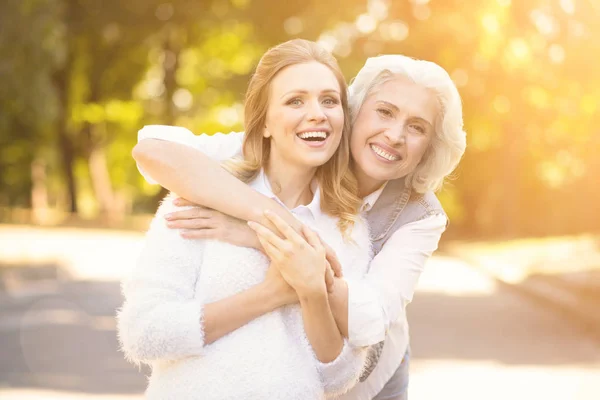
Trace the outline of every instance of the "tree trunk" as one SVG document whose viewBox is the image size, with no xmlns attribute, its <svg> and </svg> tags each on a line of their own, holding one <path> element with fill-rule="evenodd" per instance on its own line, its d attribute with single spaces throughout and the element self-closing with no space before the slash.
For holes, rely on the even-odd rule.
<svg viewBox="0 0 600 400">
<path fill-rule="evenodd" d="M 509 123 L 506 129 L 507 135 L 507 143 L 504 158 L 501 181 L 503 186 L 503 194 L 500 198 L 499 208 L 501 211 L 502 219 L 500 222 L 503 228 L 502 233 L 505 238 L 512 238 L 517 236 L 521 233 L 522 227 L 522 223 L 519 213 L 521 182 L 520 174 L 522 170 L 522 150 L 523 142 L 520 138 L 515 136 L 518 130 L 513 130 Z"/>
<path fill-rule="evenodd" d="M 31 200 L 33 219 L 36 224 L 45 224 L 48 220 L 48 199 L 47 184 L 46 163 L 42 158 L 38 158 L 31 164 L 31 177 L 32 181 Z"/>
<path fill-rule="evenodd" d="M 71 25 L 74 17 L 77 13 L 77 1 L 72 0 L 67 2 L 64 18 L 66 45 L 66 55 L 64 65 L 54 75 L 54 84 L 57 90 L 59 105 L 59 116 L 57 120 L 58 143 L 61 156 L 63 173 L 66 181 L 69 203 L 69 211 L 73 213 L 78 213 L 77 192 L 76 180 L 74 174 L 74 165 L 76 157 L 75 148 L 68 131 L 69 114 L 70 106 L 69 96 L 71 89 L 71 76 L 73 67 L 74 51 L 74 42 L 72 38 L 73 34 Z"/>
<path fill-rule="evenodd" d="M 96 143 L 91 150 L 89 154 L 88 161 L 89 171 L 93 189 L 99 205 L 101 217 L 105 222 L 112 223 L 117 222 L 123 219 L 124 207 L 122 203 L 122 199 L 115 195 L 112 185 L 110 174 L 107 162 L 105 147 Z"/>
<path fill-rule="evenodd" d="M 164 75 L 163 82 L 165 89 L 165 95 L 164 100 L 166 105 L 165 109 L 166 113 L 164 117 L 164 124 L 169 125 L 174 125 L 176 121 L 177 110 L 173 101 L 173 96 L 178 87 L 176 79 L 176 75 L 179 65 L 180 46 L 177 42 L 175 28 L 168 28 L 163 45 L 164 58 L 163 63 L 163 67 Z M 157 203 L 167 195 L 168 190 L 162 187 L 154 197 L 154 201 Z"/>
<path fill-rule="evenodd" d="M 57 89 L 59 93 L 60 113 L 57 124 L 59 148 L 62 157 L 62 168 L 67 186 L 67 191 L 69 202 L 69 211 L 73 213 L 78 213 L 77 194 L 77 187 L 74 172 L 74 165 L 76 156 L 74 146 L 68 132 L 68 100 L 69 84 L 64 81 L 70 80 L 64 76 L 70 74 L 65 71 L 59 71 L 62 77 L 58 78 L 59 83 Z"/>
</svg>

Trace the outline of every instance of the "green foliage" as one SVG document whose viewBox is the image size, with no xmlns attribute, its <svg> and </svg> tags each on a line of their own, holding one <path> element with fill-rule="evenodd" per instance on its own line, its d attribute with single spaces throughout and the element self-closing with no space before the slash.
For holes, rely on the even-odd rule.
<svg viewBox="0 0 600 400">
<path fill-rule="evenodd" d="M 592 57 L 600 52 L 599 10 L 596 3 L 547 0 L 520 2 L 504 0 L 426 2 L 379 0 L 281 2 L 270 0 L 104 0 L 3 0 L 0 9 L 0 204 L 14 206 L 29 205 L 32 191 L 32 163 L 42 161 L 45 166 L 44 184 L 49 205 L 67 209 L 71 190 L 81 202 L 80 213 L 87 214 L 154 210 L 158 188 L 143 182 L 129 153 L 136 141 L 136 131 L 145 124 L 160 123 L 183 125 L 198 133 L 242 130 L 242 101 L 249 76 L 264 50 L 280 42 L 298 36 L 323 42 L 333 50 L 349 80 L 359 70 L 367 57 L 385 53 L 400 53 L 437 62 L 449 71 L 463 97 L 469 147 L 455 177 L 440 196 L 452 219 L 452 230 L 473 235 L 567 233 L 598 228 L 599 222 L 588 215 L 600 201 L 594 178 L 600 171 L 596 155 L 600 147 L 600 75 Z M 70 185 L 66 171 L 72 171 L 75 185 Z"/>
</svg>

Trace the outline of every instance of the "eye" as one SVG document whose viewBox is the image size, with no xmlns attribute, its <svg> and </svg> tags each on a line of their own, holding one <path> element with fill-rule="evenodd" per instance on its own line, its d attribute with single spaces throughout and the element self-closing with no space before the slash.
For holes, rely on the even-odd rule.
<svg viewBox="0 0 600 400">
<path fill-rule="evenodd" d="M 339 104 L 339 100 L 337 98 L 329 97 L 325 99 L 324 100 L 323 102 L 325 105 L 332 106 Z"/>
<path fill-rule="evenodd" d="M 393 113 L 388 109 L 384 108 L 378 108 L 376 111 L 381 115 L 385 117 L 389 118 L 393 117 Z"/>
<path fill-rule="evenodd" d="M 424 127 L 420 126 L 422 125 L 414 124 L 409 125 L 409 127 L 411 130 L 416 131 L 421 134 L 423 134 L 426 132 Z"/>
<path fill-rule="evenodd" d="M 300 98 L 292 98 L 286 102 L 286 105 L 291 105 L 298 106 L 302 104 L 302 102 Z"/>
</svg>

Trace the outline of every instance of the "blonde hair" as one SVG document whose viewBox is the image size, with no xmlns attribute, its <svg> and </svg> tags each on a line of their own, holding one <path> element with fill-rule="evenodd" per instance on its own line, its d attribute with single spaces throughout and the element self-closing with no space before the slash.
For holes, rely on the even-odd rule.
<svg viewBox="0 0 600 400">
<path fill-rule="evenodd" d="M 321 208 L 323 212 L 339 218 L 338 226 L 343 235 L 347 238 L 347 230 L 353 226 L 361 203 L 358 193 L 358 186 L 356 178 L 349 167 L 350 161 L 349 135 L 351 131 L 350 116 L 348 109 L 347 85 L 335 58 L 317 43 L 300 39 L 294 39 L 278 45 L 268 50 L 262 57 L 251 79 L 246 93 L 244 111 L 245 134 L 242 149 L 243 158 L 224 161 L 223 166 L 240 180 L 247 182 L 255 178 L 262 167 L 268 164 L 270 149 L 270 139 L 264 138 L 263 133 L 268 108 L 270 83 L 280 71 L 289 66 L 316 61 L 328 67 L 334 74 L 339 84 L 341 101 L 344 112 L 344 123 L 340 145 L 332 157 L 323 165 L 318 167 L 315 176 L 321 189 Z"/>
<path fill-rule="evenodd" d="M 406 184 L 420 194 L 441 189 L 445 178 L 456 168 L 466 149 L 466 133 L 463 129 L 462 105 L 459 93 L 448 73 L 440 66 L 432 62 L 415 59 L 400 55 L 383 55 L 376 57 L 369 58 L 352 82 L 349 88 L 352 120 L 354 122 L 365 100 L 385 83 L 401 76 L 408 78 L 415 83 L 433 91 L 436 96 L 441 109 L 435 121 L 435 135 L 421 162 L 413 172 L 406 176 Z"/>
</svg>

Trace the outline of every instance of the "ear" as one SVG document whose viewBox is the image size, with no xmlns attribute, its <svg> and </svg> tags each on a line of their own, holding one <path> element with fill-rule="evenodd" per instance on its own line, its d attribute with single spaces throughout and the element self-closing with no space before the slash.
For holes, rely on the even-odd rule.
<svg viewBox="0 0 600 400">
<path fill-rule="evenodd" d="M 266 138 L 270 138 L 271 136 L 271 135 L 266 126 L 265 126 L 263 130 L 263 137 Z"/>
</svg>

